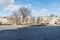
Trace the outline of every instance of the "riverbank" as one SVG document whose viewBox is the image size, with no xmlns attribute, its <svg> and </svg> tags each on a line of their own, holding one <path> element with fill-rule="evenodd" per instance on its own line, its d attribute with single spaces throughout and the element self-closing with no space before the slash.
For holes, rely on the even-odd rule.
<svg viewBox="0 0 60 40">
<path fill-rule="evenodd" d="M 0 30 L 12 30 L 12 29 L 24 28 L 24 27 L 37 27 L 38 26 L 38 27 L 44 27 L 44 26 L 41 26 L 41 25 L 0 25 Z M 52 27 L 52 25 L 49 26 L 45 26 L 45 27 Z M 57 27 L 58 25 L 55 25 L 55 26 L 53 25 L 53 27 Z M 60 25 L 59 26 L 60 26 Z"/>
<path fill-rule="evenodd" d="M 0 25 L 0 30 L 9 30 L 21 28 L 25 27 L 29 27 L 28 26 L 16 25 Z"/>
</svg>

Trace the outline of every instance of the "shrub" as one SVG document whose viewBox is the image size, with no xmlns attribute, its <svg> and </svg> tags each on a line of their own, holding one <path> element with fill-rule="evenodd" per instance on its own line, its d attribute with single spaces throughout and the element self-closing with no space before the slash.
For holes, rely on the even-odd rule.
<svg viewBox="0 0 60 40">
<path fill-rule="evenodd" d="M 30 26 L 46 26 L 46 24 L 42 23 L 41 24 L 33 25 Z"/>
<path fill-rule="evenodd" d="M 41 22 L 40 26 L 46 26 L 46 24 L 42 23 Z"/>
</svg>

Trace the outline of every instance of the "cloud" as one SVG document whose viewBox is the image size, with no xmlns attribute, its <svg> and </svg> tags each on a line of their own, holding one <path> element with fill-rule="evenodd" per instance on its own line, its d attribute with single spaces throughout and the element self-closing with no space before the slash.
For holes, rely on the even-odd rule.
<svg viewBox="0 0 60 40">
<path fill-rule="evenodd" d="M 29 0 L 30 2 L 38 6 L 42 6 L 45 5 L 36 0 Z"/>
<path fill-rule="evenodd" d="M 6 6 L 10 4 L 14 4 L 14 0 L 0 0 L 0 6 Z"/>
<path fill-rule="evenodd" d="M 24 7 L 29 8 L 33 7 L 32 6 L 31 4 L 26 4 L 28 5 L 24 5 Z"/>
<path fill-rule="evenodd" d="M 19 5 L 15 5 L 11 4 L 6 7 L 4 9 L 5 12 L 11 12 L 16 11 L 21 7 Z"/>
<path fill-rule="evenodd" d="M 15 1 L 14 3 L 14 0 L 0 0 L 0 7 L 2 7 L 2 11 L 0 13 L 1 14 L 0 17 L 1 15 L 4 16 L 11 15 L 13 10 L 15 9 L 13 5 L 14 5 Z M 12 8 L 13 8 L 13 9 L 12 10 Z"/>
<path fill-rule="evenodd" d="M 38 16 L 37 12 L 38 13 L 36 10 L 32 10 L 31 13 L 32 16 L 37 17 Z"/>
<path fill-rule="evenodd" d="M 11 11 L 9 12 L 14 11 L 18 11 L 19 8 L 22 7 L 30 8 L 31 6 L 31 4 L 23 5 L 22 6 L 18 5 L 11 4 L 9 5 L 8 6 L 4 8 L 4 11 L 8 12 Z"/>
<path fill-rule="evenodd" d="M 40 14 L 40 15 L 51 14 L 49 13 L 51 12 L 46 9 L 41 9 Z"/>
<path fill-rule="evenodd" d="M 14 11 L 17 12 L 20 7 L 19 5 L 14 5 L 12 4 L 8 5 L 6 8 L 5 6 L 2 12 L 2 16 L 4 13 L 4 16 L 11 15 L 12 15 Z"/>
<path fill-rule="evenodd" d="M 9 14 L 7 15 L 11 14 L 10 15 L 15 11 L 19 11 L 17 10 L 21 7 L 31 8 L 32 6 L 30 3 L 25 5 L 18 5 L 13 3 L 15 3 L 14 0 L 0 0 L 0 6 L 4 6 L 3 7 L 2 13 L 5 14 Z"/>
<path fill-rule="evenodd" d="M 35 13 L 36 11 L 37 10 L 32 10 L 32 13 Z"/>
</svg>

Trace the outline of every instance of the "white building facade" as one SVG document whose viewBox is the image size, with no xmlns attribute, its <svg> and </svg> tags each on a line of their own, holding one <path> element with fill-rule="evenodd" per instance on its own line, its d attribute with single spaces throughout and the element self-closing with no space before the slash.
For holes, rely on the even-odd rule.
<svg viewBox="0 0 60 40">
<path fill-rule="evenodd" d="M 42 23 L 52 25 L 59 24 L 60 22 L 60 21 L 57 20 L 60 19 L 59 17 L 53 17 L 45 16 L 41 16 L 37 19 L 37 23 L 40 24 Z"/>
</svg>

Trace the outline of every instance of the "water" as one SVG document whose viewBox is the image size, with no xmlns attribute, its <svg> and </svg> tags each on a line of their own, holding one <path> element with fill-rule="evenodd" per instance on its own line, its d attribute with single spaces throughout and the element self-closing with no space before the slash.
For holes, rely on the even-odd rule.
<svg viewBox="0 0 60 40">
<path fill-rule="evenodd" d="M 17 29 L 5 30 L 1 30 L 0 33 L 0 40 L 60 40 L 60 26 L 28 26 L 30 27 L 26 27 Z"/>
</svg>

